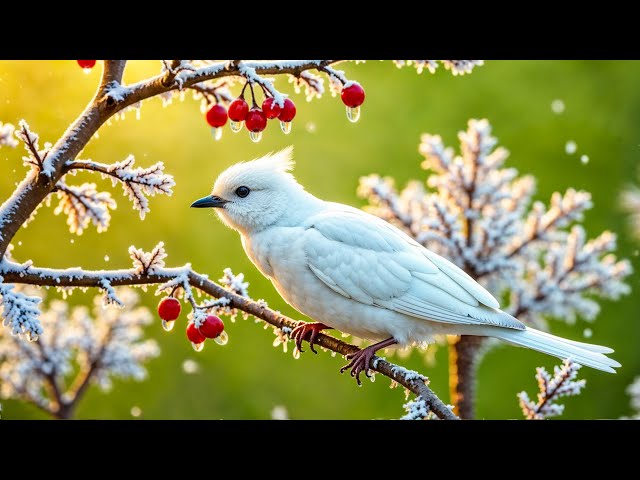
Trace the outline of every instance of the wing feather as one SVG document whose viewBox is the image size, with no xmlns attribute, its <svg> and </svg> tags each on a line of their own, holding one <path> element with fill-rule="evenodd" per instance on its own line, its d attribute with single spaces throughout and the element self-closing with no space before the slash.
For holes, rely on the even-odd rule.
<svg viewBox="0 0 640 480">
<path fill-rule="evenodd" d="M 462 270 L 444 258 L 426 249 L 392 225 L 376 217 L 356 209 L 342 206 L 312 217 L 305 226 L 304 248 L 310 270 L 326 285 L 339 294 L 365 304 L 374 305 L 418 318 L 446 323 L 494 325 L 517 329 L 525 329 L 524 325 L 509 314 L 498 310 L 499 304 L 491 294 Z"/>
</svg>

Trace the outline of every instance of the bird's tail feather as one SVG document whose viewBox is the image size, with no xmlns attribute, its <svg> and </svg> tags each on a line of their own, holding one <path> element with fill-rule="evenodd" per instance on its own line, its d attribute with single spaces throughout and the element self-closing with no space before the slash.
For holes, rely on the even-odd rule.
<svg viewBox="0 0 640 480">
<path fill-rule="evenodd" d="M 573 341 L 531 328 L 523 330 L 517 330 L 492 327 L 488 335 L 498 338 L 509 343 L 528 348 L 563 359 L 570 358 L 577 363 L 586 366 L 615 374 L 614 368 L 622 366 L 619 362 L 607 357 L 604 353 L 610 353 L 614 351 L 607 347 Z"/>
</svg>

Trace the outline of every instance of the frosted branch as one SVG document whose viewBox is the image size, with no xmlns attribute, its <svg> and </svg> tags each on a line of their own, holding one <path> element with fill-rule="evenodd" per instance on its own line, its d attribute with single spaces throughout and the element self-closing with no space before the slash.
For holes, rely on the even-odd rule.
<svg viewBox="0 0 640 480">
<path fill-rule="evenodd" d="M 133 203 L 133 208 L 138 211 L 141 219 L 150 211 L 148 197 L 160 194 L 172 195 L 175 184 L 173 176 L 164 173 L 164 162 L 159 162 L 149 167 L 134 167 L 135 159 L 133 155 L 129 155 L 125 160 L 110 165 L 89 161 L 80 160 L 67 163 L 67 169 L 72 170 L 84 169 L 99 172 L 103 178 L 110 178 L 113 185 L 120 181 L 125 193 Z"/>
<path fill-rule="evenodd" d="M 96 228 L 98 232 L 106 231 L 109 225 L 111 217 L 109 210 L 114 210 L 116 207 L 116 203 L 108 192 L 97 192 L 95 183 L 85 183 L 79 186 L 69 186 L 62 181 L 58 181 L 56 188 L 57 197 L 60 201 L 54 212 L 55 216 L 63 213 L 68 216 L 67 223 L 71 233 L 75 233 L 81 235 L 86 228 L 92 223 Z"/>
<path fill-rule="evenodd" d="M 299 323 L 268 308 L 263 301 L 253 301 L 230 290 L 246 292 L 247 284 L 240 274 L 235 275 L 230 271 L 225 271 L 225 287 L 211 281 L 204 275 L 194 272 L 189 265 L 177 268 L 165 268 L 163 260 L 166 255 L 161 243 L 151 252 L 146 252 L 131 246 L 130 252 L 135 268 L 127 270 L 108 270 L 90 271 L 77 268 L 61 270 L 34 267 L 30 262 L 19 264 L 5 259 L 0 262 L 0 273 L 6 282 L 44 286 L 50 286 L 70 288 L 89 287 L 105 288 L 105 281 L 112 287 L 123 286 L 143 286 L 151 284 L 160 284 L 163 289 L 184 286 L 185 281 L 190 288 L 194 288 L 215 299 L 226 298 L 224 302 L 228 308 L 239 310 L 262 320 L 283 332 L 293 330 Z M 442 402 L 426 384 L 424 377 L 414 372 L 393 364 L 379 357 L 375 357 L 372 363 L 372 369 L 392 379 L 420 397 L 439 418 L 448 419 L 458 418 Z M 327 335 L 319 334 L 314 342 L 319 346 L 343 355 L 355 352 L 359 348 Z"/>
<path fill-rule="evenodd" d="M 519 400 L 520 406 L 526 419 L 531 420 L 539 420 L 546 419 L 550 417 L 562 415 L 565 406 L 557 403 L 560 398 L 567 396 L 575 396 L 580 394 L 586 383 L 586 380 L 576 380 L 578 371 L 582 367 L 568 359 L 563 362 L 562 366 L 554 366 L 554 373 L 553 378 L 543 366 L 536 369 L 536 378 L 538 382 L 539 390 L 537 397 L 537 402 L 530 400 L 528 394 L 524 391 L 520 392 L 517 396 Z"/>
</svg>

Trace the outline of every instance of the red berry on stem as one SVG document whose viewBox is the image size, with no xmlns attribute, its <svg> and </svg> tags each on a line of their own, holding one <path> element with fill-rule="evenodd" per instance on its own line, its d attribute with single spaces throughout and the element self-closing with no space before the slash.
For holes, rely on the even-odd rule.
<svg viewBox="0 0 640 480">
<path fill-rule="evenodd" d="M 206 338 L 198 329 L 193 322 L 190 322 L 187 327 L 186 332 L 188 339 L 194 344 L 200 344 L 204 342 Z"/>
<path fill-rule="evenodd" d="M 296 114 L 296 107 L 293 101 L 288 98 L 285 99 L 283 107 L 278 117 L 280 121 L 285 122 L 291 122 Z"/>
<path fill-rule="evenodd" d="M 227 121 L 227 111 L 222 105 L 218 104 L 212 104 L 207 110 L 205 115 L 207 121 L 210 126 L 215 128 L 222 127 Z"/>
<path fill-rule="evenodd" d="M 97 61 L 98 60 L 77 60 L 78 65 L 82 68 L 85 69 L 90 69 L 94 67 Z"/>
<path fill-rule="evenodd" d="M 166 321 L 172 321 L 177 319 L 181 311 L 181 307 L 180 303 L 176 298 L 170 297 L 164 297 L 159 303 L 157 308 L 160 318 Z"/>
<path fill-rule="evenodd" d="M 277 118 L 280 114 L 282 109 L 275 101 L 273 97 L 269 97 L 264 101 L 262 105 L 262 109 L 268 119 L 273 119 Z"/>
<path fill-rule="evenodd" d="M 251 132 L 259 132 L 263 131 L 266 127 L 267 123 L 267 119 L 264 113 L 261 109 L 257 107 L 253 107 L 249 112 L 245 120 L 246 128 Z"/>
<path fill-rule="evenodd" d="M 237 98 L 229 105 L 228 116 L 232 121 L 239 122 L 245 121 L 246 118 L 249 111 L 249 107 L 246 101 L 242 98 Z"/>
<path fill-rule="evenodd" d="M 220 318 L 209 314 L 199 328 L 200 333 L 206 337 L 212 339 L 217 337 L 223 332 L 224 328 L 224 324 Z"/>
<path fill-rule="evenodd" d="M 357 83 L 353 83 L 347 87 L 343 88 L 341 94 L 341 98 L 343 102 L 347 107 L 354 108 L 358 107 L 364 103 L 365 97 L 365 92 L 363 88 Z"/>
</svg>

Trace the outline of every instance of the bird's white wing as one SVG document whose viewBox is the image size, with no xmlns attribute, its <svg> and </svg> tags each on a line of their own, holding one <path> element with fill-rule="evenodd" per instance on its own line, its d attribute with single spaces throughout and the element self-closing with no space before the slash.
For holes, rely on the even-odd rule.
<svg viewBox="0 0 640 480">
<path fill-rule="evenodd" d="M 376 217 L 356 209 L 341 206 L 310 218 L 306 223 L 303 242 L 309 268 L 325 284 L 339 294 L 365 304 L 374 305 L 418 318 L 446 323 L 471 324 L 487 324 L 523 330 L 525 325 L 499 309 L 498 301 L 478 283 L 451 262 L 423 247 L 392 225 Z"/>
</svg>

